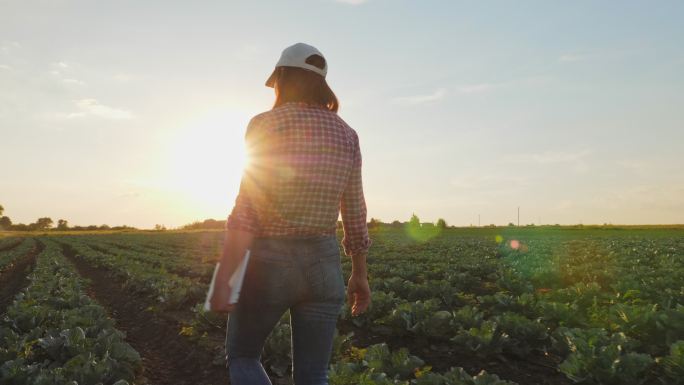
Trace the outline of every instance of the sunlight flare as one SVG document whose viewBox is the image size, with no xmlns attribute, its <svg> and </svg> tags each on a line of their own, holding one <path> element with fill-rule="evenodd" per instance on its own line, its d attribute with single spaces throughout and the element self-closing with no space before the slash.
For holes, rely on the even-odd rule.
<svg viewBox="0 0 684 385">
<path fill-rule="evenodd" d="M 168 149 L 167 183 L 174 193 L 183 195 L 188 201 L 189 209 L 196 209 L 203 212 L 212 212 L 216 215 L 225 214 L 233 202 L 238 190 L 242 173 L 247 163 L 247 158 L 244 145 L 244 132 L 249 120 L 249 115 L 241 112 L 226 110 L 220 110 L 192 119 L 172 136 Z"/>
</svg>

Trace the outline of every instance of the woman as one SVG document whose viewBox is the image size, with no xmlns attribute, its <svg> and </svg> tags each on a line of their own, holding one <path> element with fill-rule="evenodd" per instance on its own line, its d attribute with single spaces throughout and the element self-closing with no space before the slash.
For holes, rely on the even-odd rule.
<svg viewBox="0 0 684 385">
<path fill-rule="evenodd" d="M 371 242 L 368 235 L 361 175 L 361 156 L 357 134 L 337 115 L 338 100 L 326 82 L 327 62 L 315 47 L 299 43 L 285 49 L 266 85 L 274 88 L 276 99 L 273 109 L 256 116 L 249 123 L 245 138 L 250 162 L 243 175 L 239 193 L 226 225 L 226 240 L 211 302 L 212 310 L 230 312 L 226 336 L 227 364 L 232 385 L 252 385 L 271 384 L 259 360 L 266 338 L 284 313 L 289 309 L 292 332 L 293 376 L 296 385 L 328 385 L 327 374 L 336 322 L 345 299 L 345 290 L 336 233 L 337 220 L 341 211 L 344 233 L 342 242 L 345 253 L 352 258 L 352 270 L 346 292 L 354 316 L 364 312 L 370 304 L 370 291 L 367 278 L 366 255 Z M 228 281 L 248 248 L 251 254 L 239 300 L 235 306 L 227 304 L 230 291 Z"/>
</svg>

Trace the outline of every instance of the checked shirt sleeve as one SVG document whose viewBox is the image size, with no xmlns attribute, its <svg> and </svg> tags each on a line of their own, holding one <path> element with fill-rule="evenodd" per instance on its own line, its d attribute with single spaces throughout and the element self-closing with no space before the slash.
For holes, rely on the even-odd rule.
<svg viewBox="0 0 684 385">
<path fill-rule="evenodd" d="M 226 226 L 227 229 L 244 231 L 250 233 L 257 234 L 260 228 L 257 213 L 250 196 L 246 187 L 248 183 L 245 176 L 243 175 L 238 196 L 235 201 L 235 204 L 230 214 L 227 219 Z"/>
<path fill-rule="evenodd" d="M 348 181 L 341 198 L 340 207 L 343 225 L 344 235 L 342 243 L 346 255 L 351 256 L 366 254 L 371 244 L 368 233 L 368 229 L 366 221 L 367 215 L 367 211 L 362 184 L 362 160 L 358 137 L 354 132 L 354 139 L 355 143 L 353 167 Z"/>
<path fill-rule="evenodd" d="M 235 204 L 226 222 L 226 229 L 239 230 L 255 234 L 259 234 L 260 226 L 256 204 L 256 185 L 253 174 L 247 166 L 243 172 L 238 195 L 235 200 Z M 251 119 L 246 131 L 245 138 L 246 152 L 252 159 L 256 154 L 255 148 L 259 140 L 254 133 L 255 119 Z M 250 159 L 253 164 L 257 161 Z"/>
</svg>

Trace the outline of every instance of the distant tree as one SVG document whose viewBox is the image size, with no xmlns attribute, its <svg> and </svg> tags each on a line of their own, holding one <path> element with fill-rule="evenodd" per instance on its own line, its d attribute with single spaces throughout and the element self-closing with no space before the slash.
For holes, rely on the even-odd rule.
<svg viewBox="0 0 684 385">
<path fill-rule="evenodd" d="M 413 240 L 419 242 L 425 242 L 439 235 L 442 231 L 440 228 L 436 227 L 434 223 L 428 222 L 421 223 L 419 217 L 414 213 L 406 224 L 404 224 L 404 228 L 407 235 L 409 237 Z"/>
<path fill-rule="evenodd" d="M 134 227 L 129 226 L 125 225 L 120 225 L 122 226 L 114 226 L 110 228 L 113 230 L 136 230 L 136 228 Z"/>
<path fill-rule="evenodd" d="M 100 226 L 97 228 L 100 230 L 109 230 L 110 228 L 110 226 L 106 224 L 104 224 Z"/>
<path fill-rule="evenodd" d="M 379 227 L 382 223 L 381 220 L 375 218 L 371 218 L 368 224 L 368 228 L 370 229 Z"/>
<path fill-rule="evenodd" d="M 210 229 L 225 229 L 226 220 L 221 220 L 207 219 L 201 222 L 199 221 L 194 221 L 193 223 L 187 224 L 181 227 L 181 229 L 189 230 Z"/>
<path fill-rule="evenodd" d="M 402 222 L 398 221 L 399 220 L 394 220 L 391 224 L 392 227 L 401 227 L 403 225 Z"/>
<path fill-rule="evenodd" d="M 35 224 L 34 228 L 37 230 L 45 230 L 51 228 L 53 224 L 53 220 L 51 218 L 47 217 L 41 217 L 43 218 L 39 218 Z"/>
<path fill-rule="evenodd" d="M 0 216 L 2 216 L 4 211 L 4 208 L 1 204 L 0 206 Z"/>
<path fill-rule="evenodd" d="M 155 229 L 157 231 L 165 231 L 166 229 L 167 228 L 163 225 L 159 224 L 155 224 L 154 230 Z"/>
<path fill-rule="evenodd" d="M 417 228 L 420 227 L 420 220 L 418 216 L 414 213 L 413 213 L 409 221 L 409 226 Z"/>
<path fill-rule="evenodd" d="M 197 229 L 200 227 L 201 223 L 202 222 L 196 221 L 193 222 L 182 226 L 181 229 L 185 229 L 188 230 L 193 229 Z"/>
<path fill-rule="evenodd" d="M 0 229 L 6 230 L 10 230 L 12 226 L 12 223 L 10 218 L 6 216 L 2 216 L 1 218 L 0 216 Z"/>
<path fill-rule="evenodd" d="M 439 228 L 443 229 L 447 227 L 447 223 L 446 222 L 443 218 L 439 218 L 436 224 Z"/>
<path fill-rule="evenodd" d="M 508 226 L 511 227 L 515 227 L 515 224 L 511 222 L 509 222 Z"/>
<path fill-rule="evenodd" d="M 59 230 L 67 230 L 68 228 L 68 221 L 63 219 L 59 219 L 57 223 L 57 225 L 56 229 Z"/>
<path fill-rule="evenodd" d="M 13 230 L 20 231 L 27 231 L 32 230 L 34 229 L 30 226 L 32 225 L 28 225 L 20 223 L 18 224 L 16 224 L 12 225 L 11 229 Z"/>
<path fill-rule="evenodd" d="M 226 221 L 224 220 L 221 221 L 213 219 L 206 219 L 202 224 L 202 228 L 207 229 L 221 229 L 225 227 Z"/>
</svg>

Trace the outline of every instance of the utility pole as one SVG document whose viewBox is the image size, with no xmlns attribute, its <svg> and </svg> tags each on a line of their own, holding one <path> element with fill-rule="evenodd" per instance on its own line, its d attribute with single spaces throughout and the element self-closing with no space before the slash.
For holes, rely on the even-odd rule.
<svg viewBox="0 0 684 385">
<path fill-rule="evenodd" d="M 480 214 L 478 214 L 478 227 L 482 226 L 481 225 L 480 220 Z"/>
<path fill-rule="evenodd" d="M 517 225 L 519 228 L 520 224 L 520 208 L 518 205 L 517 212 Z"/>
</svg>

